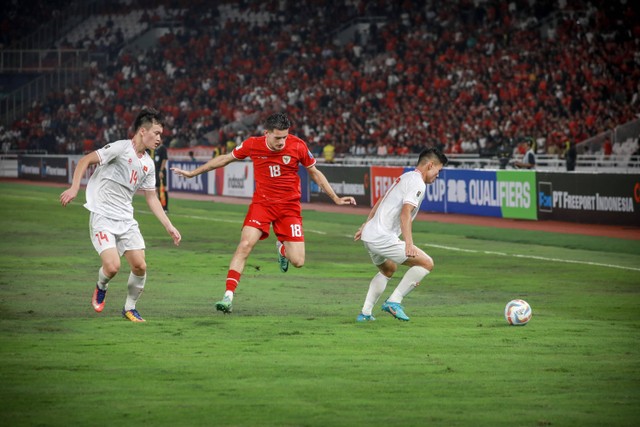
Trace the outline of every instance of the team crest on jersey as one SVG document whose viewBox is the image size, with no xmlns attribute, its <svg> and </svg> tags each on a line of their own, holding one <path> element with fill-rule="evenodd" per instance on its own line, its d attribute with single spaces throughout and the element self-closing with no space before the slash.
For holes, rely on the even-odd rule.
<svg viewBox="0 0 640 427">
<path fill-rule="evenodd" d="M 132 165 L 130 164 L 132 164 L 132 160 L 130 157 L 128 160 L 128 164 Z"/>
<path fill-rule="evenodd" d="M 147 166 L 143 166 L 143 170 L 144 172 L 148 172 L 148 167 Z"/>
<path fill-rule="evenodd" d="M 291 160 L 291 156 L 282 156 L 283 163 L 288 165 Z"/>
</svg>

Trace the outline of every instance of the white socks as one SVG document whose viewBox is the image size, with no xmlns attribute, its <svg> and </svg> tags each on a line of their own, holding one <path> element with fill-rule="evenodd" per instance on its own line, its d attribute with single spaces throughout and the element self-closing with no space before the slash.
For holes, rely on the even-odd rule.
<svg viewBox="0 0 640 427">
<path fill-rule="evenodd" d="M 367 315 L 371 315 L 373 307 L 377 302 L 380 296 L 384 291 L 390 278 L 388 278 L 379 272 L 373 277 L 370 283 L 369 289 L 362 310 L 362 314 Z"/>
<path fill-rule="evenodd" d="M 129 276 L 128 285 L 128 293 L 125 304 L 124 311 L 135 309 L 137 300 L 143 292 L 146 279 L 146 274 L 142 276 L 135 276 L 132 271 Z"/>
<path fill-rule="evenodd" d="M 401 303 L 403 298 L 411 292 L 430 271 L 420 266 L 414 266 L 409 268 L 396 288 L 387 301 L 397 303 Z"/>
<path fill-rule="evenodd" d="M 430 271 L 423 267 L 419 266 L 415 266 L 408 269 L 398 285 L 387 301 L 390 302 L 401 303 L 403 298 L 409 294 Z M 370 283 L 369 289 L 362 310 L 362 314 L 367 315 L 371 315 L 373 308 L 384 291 L 389 279 L 379 271 L 373 278 Z"/>
<path fill-rule="evenodd" d="M 97 283 L 98 288 L 102 290 L 107 290 L 108 286 L 108 283 L 111 279 L 104 274 L 103 269 L 104 268 L 100 267 L 98 274 L 99 277 Z"/>
</svg>

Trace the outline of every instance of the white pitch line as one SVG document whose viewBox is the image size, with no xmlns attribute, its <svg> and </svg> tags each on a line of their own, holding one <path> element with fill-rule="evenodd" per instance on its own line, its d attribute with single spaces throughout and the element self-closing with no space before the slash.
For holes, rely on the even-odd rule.
<svg viewBox="0 0 640 427">
<path fill-rule="evenodd" d="M 177 215 L 170 215 L 173 217 L 175 216 L 187 218 L 207 221 L 228 223 L 237 224 L 242 224 L 244 221 L 223 219 L 214 217 L 206 217 L 190 215 L 179 214 Z M 303 231 L 318 234 L 326 235 L 326 232 L 309 229 L 306 229 Z M 153 214 L 150 211 L 140 210 L 139 213 L 146 214 Z"/>
<path fill-rule="evenodd" d="M 640 271 L 640 268 L 629 267 L 617 265 L 593 262 L 585 261 L 571 260 L 552 258 L 530 255 L 514 254 L 510 254 L 498 252 L 466 249 L 434 244 L 424 244 L 424 246 L 428 246 L 448 250 L 473 253 L 482 253 L 492 255 L 509 256 L 519 258 L 534 259 L 539 260 L 566 263 L 580 264 L 628 270 L 635 271 Z"/>
<path fill-rule="evenodd" d="M 570 260 L 551 258 L 538 256 L 517 254 L 510 254 L 501 252 L 476 250 L 453 247 L 434 244 L 425 244 L 423 245 L 447 250 L 472 253 L 483 253 L 488 255 L 509 256 L 519 258 L 533 259 L 545 261 L 579 264 L 612 268 L 635 271 L 640 271 L 640 268 L 629 267 L 610 264 L 599 263 L 586 261 Z M 188 215 L 175 215 L 187 218 L 209 221 L 229 223 L 242 224 L 243 221 L 222 219 L 213 217 L 207 217 Z M 309 229 L 305 229 L 304 231 L 319 234 L 326 235 L 326 232 Z M 141 210 L 137 212 L 147 214 L 151 214 L 151 212 Z M 349 235 L 345 235 L 345 237 L 354 237 Z"/>
<path fill-rule="evenodd" d="M 3 195 L 2 198 L 10 198 L 26 200 L 32 200 L 42 202 L 46 202 L 52 200 L 56 202 L 56 204 L 60 202 L 57 200 L 57 196 L 55 199 L 53 198 L 50 199 L 42 197 L 31 196 L 21 195 L 14 195 L 10 194 L 8 195 Z"/>
<path fill-rule="evenodd" d="M 322 235 L 327 235 L 327 232 L 310 229 L 306 229 L 305 227 L 305 232 L 309 232 Z"/>
<path fill-rule="evenodd" d="M 171 217 L 177 217 L 175 216 L 181 217 L 200 220 L 218 222 L 228 223 L 235 224 L 242 224 L 243 222 L 244 221 L 223 219 L 214 217 L 207 217 L 188 215 L 180 214 L 178 215 L 171 215 Z M 141 209 L 140 213 L 149 214 L 153 214 L 149 211 L 142 211 Z"/>
</svg>

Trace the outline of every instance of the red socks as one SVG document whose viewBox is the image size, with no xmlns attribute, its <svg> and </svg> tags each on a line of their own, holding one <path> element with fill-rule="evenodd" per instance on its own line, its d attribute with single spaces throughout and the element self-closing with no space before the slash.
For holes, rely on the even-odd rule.
<svg viewBox="0 0 640 427">
<path fill-rule="evenodd" d="M 229 270 L 228 273 L 226 281 L 226 290 L 228 291 L 235 292 L 235 290 L 238 285 L 241 275 L 242 274 L 234 270 Z"/>
</svg>

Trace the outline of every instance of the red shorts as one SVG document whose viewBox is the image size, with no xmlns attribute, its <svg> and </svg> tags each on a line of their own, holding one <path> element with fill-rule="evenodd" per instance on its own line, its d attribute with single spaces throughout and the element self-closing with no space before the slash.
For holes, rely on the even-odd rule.
<svg viewBox="0 0 640 427">
<path fill-rule="evenodd" d="M 279 241 L 304 242 L 304 237 L 302 225 L 301 206 L 299 202 L 284 202 L 273 205 L 268 205 L 252 203 L 249 207 L 243 226 L 247 226 L 259 229 L 263 232 L 260 240 L 266 239 L 269 235 L 270 227 L 273 223 L 273 230 Z"/>
</svg>

